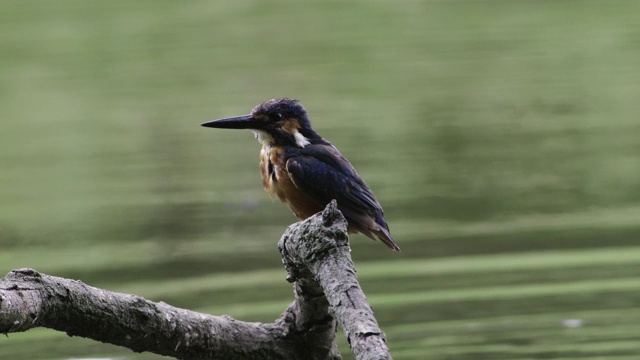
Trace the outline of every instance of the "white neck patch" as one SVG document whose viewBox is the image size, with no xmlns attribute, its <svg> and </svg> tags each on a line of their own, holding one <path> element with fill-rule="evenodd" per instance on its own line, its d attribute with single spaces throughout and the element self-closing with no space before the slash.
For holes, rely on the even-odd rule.
<svg viewBox="0 0 640 360">
<path fill-rule="evenodd" d="M 293 134 L 297 145 L 300 147 L 304 148 L 305 146 L 310 144 L 309 140 L 299 132 L 296 130 Z"/>
<path fill-rule="evenodd" d="M 268 133 L 264 131 L 260 130 L 256 130 L 252 129 L 253 134 L 254 133 L 255 137 L 259 142 L 265 146 L 272 145 L 274 142 L 274 138 Z"/>
<path fill-rule="evenodd" d="M 273 137 L 268 133 L 262 130 L 251 129 L 253 130 L 250 130 L 254 133 L 255 137 L 259 142 L 265 146 L 269 146 L 273 145 L 275 141 Z M 295 141 L 297 146 L 302 148 L 310 144 L 310 141 L 306 137 L 296 130 L 295 130 L 293 134 Z"/>
</svg>

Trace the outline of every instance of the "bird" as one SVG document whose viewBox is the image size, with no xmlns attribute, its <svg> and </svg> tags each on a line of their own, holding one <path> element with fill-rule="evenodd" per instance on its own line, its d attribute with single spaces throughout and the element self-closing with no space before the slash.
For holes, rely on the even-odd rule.
<svg viewBox="0 0 640 360">
<path fill-rule="evenodd" d="M 202 126 L 210 128 L 231 129 L 248 129 L 254 132 L 255 137 L 262 145 L 260 152 L 260 164 L 263 186 L 272 198 L 277 197 L 286 204 L 299 220 L 304 220 L 319 212 L 334 199 L 347 222 L 348 233 L 361 233 L 374 240 L 378 239 L 393 251 L 399 252 L 401 250 L 392 237 L 382 208 L 372 191 L 365 183 L 352 165 L 339 151 L 336 147 L 322 137 L 312 128 L 308 113 L 298 100 L 286 98 L 268 100 L 255 106 L 250 114 L 204 122 Z"/>
</svg>

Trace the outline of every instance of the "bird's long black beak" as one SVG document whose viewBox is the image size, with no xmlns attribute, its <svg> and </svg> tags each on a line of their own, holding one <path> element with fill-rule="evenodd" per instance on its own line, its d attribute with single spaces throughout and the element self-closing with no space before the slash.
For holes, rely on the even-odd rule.
<svg viewBox="0 0 640 360">
<path fill-rule="evenodd" d="M 206 122 L 201 124 L 201 126 L 214 128 L 237 129 L 260 129 L 263 122 L 254 118 L 250 115 L 242 115 L 244 116 L 233 117 L 220 119 Z"/>
</svg>

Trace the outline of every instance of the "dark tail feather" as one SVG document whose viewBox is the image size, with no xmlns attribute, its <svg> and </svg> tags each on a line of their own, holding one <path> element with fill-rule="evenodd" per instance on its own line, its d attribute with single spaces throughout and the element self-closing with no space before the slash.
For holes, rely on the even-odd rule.
<svg viewBox="0 0 640 360">
<path fill-rule="evenodd" d="M 392 250 L 398 252 L 402 251 L 401 250 L 397 244 L 395 242 L 389 233 L 385 228 L 380 226 L 378 231 L 373 231 L 378 239 L 379 239 L 388 247 Z"/>
<path fill-rule="evenodd" d="M 378 239 L 384 243 L 388 247 L 392 250 L 397 252 L 401 251 L 399 247 L 395 242 L 387 229 L 386 222 L 384 222 L 385 226 L 381 226 L 374 218 L 369 215 L 361 215 L 361 214 L 354 216 L 354 214 L 347 210 L 340 209 L 348 222 L 348 232 L 358 232 L 374 240 Z M 382 221 L 384 221 L 383 217 Z"/>
<path fill-rule="evenodd" d="M 359 228 L 359 232 L 374 240 L 377 238 L 381 241 L 388 247 L 392 250 L 396 252 L 401 252 L 401 250 L 395 242 L 389 233 L 388 230 L 381 226 L 378 226 L 378 231 L 370 228 Z"/>
</svg>

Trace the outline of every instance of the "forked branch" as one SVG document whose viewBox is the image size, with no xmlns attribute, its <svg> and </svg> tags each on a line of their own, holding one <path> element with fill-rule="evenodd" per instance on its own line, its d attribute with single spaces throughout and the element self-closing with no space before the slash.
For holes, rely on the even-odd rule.
<svg viewBox="0 0 640 360">
<path fill-rule="evenodd" d="M 378 325 L 355 276 L 355 270 L 349 254 L 345 220 L 333 201 L 323 212 L 288 228 L 278 244 L 288 273 L 288 281 L 294 282 L 295 300 L 274 323 L 269 324 L 238 321 L 227 316 L 214 316 L 177 308 L 161 302 L 152 302 L 135 295 L 117 293 L 89 286 L 79 281 L 42 274 L 32 269 L 16 269 L 0 280 L 0 333 L 22 332 L 39 326 L 65 332 L 71 336 L 79 336 L 126 347 L 137 352 L 146 351 L 183 359 L 341 359 L 335 341 L 337 322 L 343 327 L 350 345 L 357 359 L 391 359 L 385 338 Z"/>
</svg>

